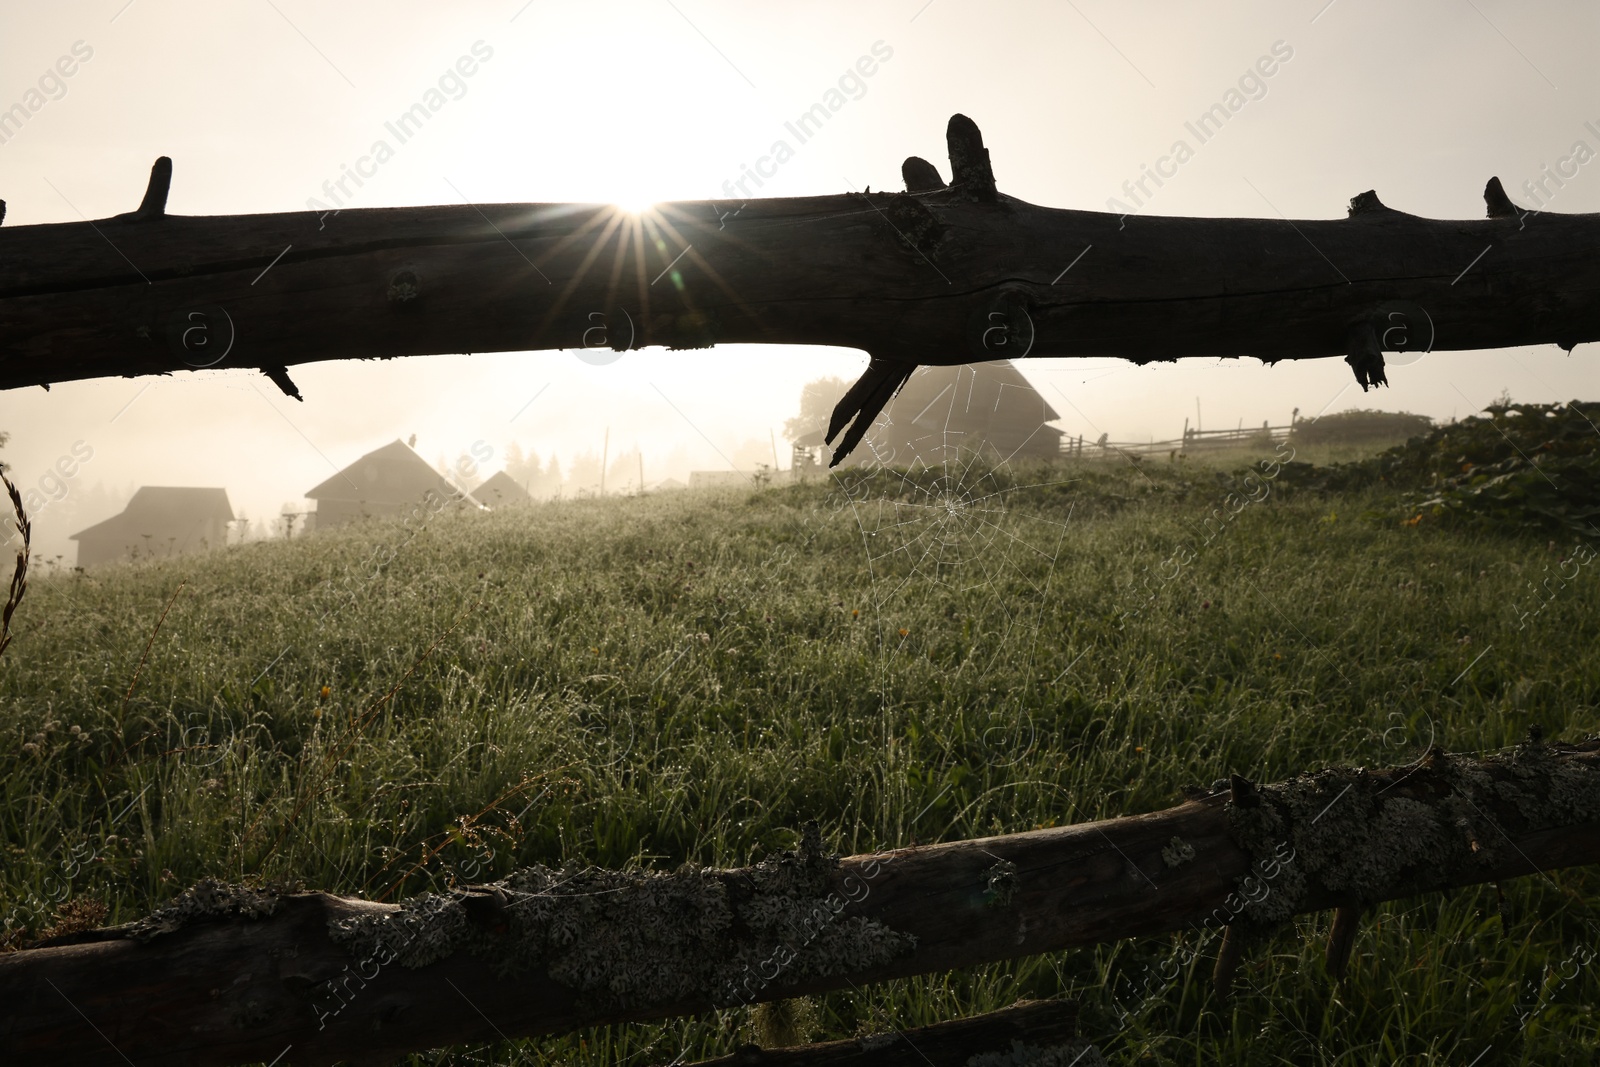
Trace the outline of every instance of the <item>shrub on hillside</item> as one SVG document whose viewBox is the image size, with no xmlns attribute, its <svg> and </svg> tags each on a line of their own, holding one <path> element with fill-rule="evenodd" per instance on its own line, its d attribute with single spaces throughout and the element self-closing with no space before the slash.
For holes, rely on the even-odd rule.
<svg viewBox="0 0 1600 1067">
<path fill-rule="evenodd" d="M 1378 441 L 1400 441 L 1424 434 L 1433 429 L 1432 419 L 1426 416 L 1402 412 L 1388 412 L 1376 410 L 1352 410 L 1295 423 L 1290 439 L 1294 444 L 1315 445 L 1366 444 Z"/>
<path fill-rule="evenodd" d="M 1486 414 L 1438 428 L 1366 460 L 1323 467 L 1301 462 L 1286 464 L 1281 476 L 1286 485 L 1335 493 L 1382 484 L 1404 491 L 1405 521 L 1413 526 L 1425 520 L 1472 523 L 1508 529 L 1568 532 L 1600 538 L 1600 403 L 1572 401 L 1565 404 L 1516 404 L 1504 399 L 1485 408 Z"/>
</svg>

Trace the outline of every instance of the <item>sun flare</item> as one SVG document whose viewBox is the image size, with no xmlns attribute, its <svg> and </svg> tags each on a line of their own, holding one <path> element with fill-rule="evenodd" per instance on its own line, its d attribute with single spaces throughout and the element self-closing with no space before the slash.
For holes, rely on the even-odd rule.
<svg viewBox="0 0 1600 1067">
<path fill-rule="evenodd" d="M 612 205 L 620 211 L 632 216 L 639 217 L 644 215 L 653 209 L 657 201 L 638 197 L 620 197 L 612 200 Z"/>
</svg>

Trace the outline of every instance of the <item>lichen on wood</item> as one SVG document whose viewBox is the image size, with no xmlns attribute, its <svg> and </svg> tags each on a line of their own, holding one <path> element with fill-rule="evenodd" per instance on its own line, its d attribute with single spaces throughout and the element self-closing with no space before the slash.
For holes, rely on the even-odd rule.
<svg viewBox="0 0 1600 1067">
<path fill-rule="evenodd" d="M 21 1005 L 0 1047 L 3 1062 L 69 1067 L 105 1062 L 104 1038 L 82 1022 L 87 1015 L 138 1062 L 186 1061 L 197 1067 L 272 1061 L 292 1041 L 296 1063 L 388 1062 L 404 1052 L 483 1038 L 489 1017 L 498 1036 L 513 1038 L 698 1012 L 719 1005 L 822 993 L 883 979 L 933 973 L 1134 936 L 1193 928 L 1198 912 L 1229 926 L 1224 953 L 1236 962 L 1246 940 L 1269 933 L 1266 922 L 1288 910 L 1339 909 L 1346 938 L 1362 903 L 1600 862 L 1600 738 L 1546 747 L 1532 742 L 1480 762 L 1438 753 L 1393 770 L 1336 769 L 1261 788 L 1236 778 L 1165 812 L 836 860 L 824 854 L 814 828 L 798 849 L 737 872 L 688 867 L 669 874 L 533 868 L 498 883 L 396 905 L 293 890 L 203 884 L 130 927 L 82 931 L 48 945 L 0 955 L 0 1000 Z M 984 907 L 984 890 L 1007 885 L 1001 858 L 1017 867 L 1011 902 Z M 939 1067 L 965 1067 L 968 1056 L 1001 1046 L 986 1037 L 941 1060 Z M 922 1042 L 919 1029 L 874 1052 L 888 1058 Z M 1158 891 L 1132 893 L 1133 858 Z M 1042 1048 L 1075 1038 L 1061 1035 L 1021 1035 Z M 481 1014 L 439 993 L 453 983 Z M 495 971 L 534 968 L 524 980 L 496 979 Z M 841 1042 L 850 1058 L 881 1041 Z M 726 1057 L 705 1067 L 751 1067 L 748 1059 Z M 927 1067 L 915 1052 L 886 1067 Z M 763 1057 L 811 1054 L 798 1049 L 769 1051 Z"/>
<path fill-rule="evenodd" d="M 984 902 L 990 906 L 1008 907 L 1011 903 L 1017 886 L 1017 865 L 1009 860 L 998 859 L 985 873 L 985 883 Z"/>
<path fill-rule="evenodd" d="M 813 834 L 797 851 L 779 853 L 741 871 L 724 871 L 687 864 L 670 873 L 638 869 L 617 871 L 571 865 L 559 870 L 538 865 L 518 870 L 492 885 L 416 897 L 396 911 L 330 920 L 329 936 L 359 959 L 419 968 L 464 951 L 485 958 L 496 972 L 507 977 L 539 969 L 576 992 L 582 1005 L 594 1008 L 635 1008 L 693 1000 L 732 1004 L 741 980 L 786 984 L 869 969 L 913 949 L 916 938 L 859 916 L 838 915 L 843 903 L 834 889 L 838 857 L 823 854 Z"/>
<path fill-rule="evenodd" d="M 175 932 L 198 921 L 241 918 L 253 921 L 268 918 L 277 911 L 282 896 L 277 888 L 262 888 L 224 882 L 213 878 L 206 878 L 179 894 L 147 916 L 107 931 L 121 937 L 146 942 L 158 936 Z"/>
<path fill-rule="evenodd" d="M 1161 851 L 1163 862 L 1170 868 L 1175 868 L 1193 860 L 1196 855 L 1195 848 L 1180 837 L 1175 835 Z"/>
<path fill-rule="evenodd" d="M 1268 871 L 1268 891 L 1244 901 L 1238 912 L 1243 921 L 1259 924 L 1277 923 L 1307 908 L 1308 901 L 1337 899 L 1361 905 L 1429 891 L 1471 879 L 1470 872 L 1503 862 L 1519 837 L 1547 829 L 1600 822 L 1600 771 L 1585 761 L 1561 758 L 1569 748 L 1531 740 L 1480 760 L 1431 749 L 1414 766 L 1374 775 L 1364 768 L 1339 767 L 1302 775 L 1237 797 L 1225 807 L 1234 840 Z"/>
<path fill-rule="evenodd" d="M 884 211 L 886 218 L 895 229 L 898 239 L 909 249 L 931 262 L 937 258 L 938 247 L 946 232 L 945 227 L 931 210 L 906 192 L 892 195 Z"/>
</svg>

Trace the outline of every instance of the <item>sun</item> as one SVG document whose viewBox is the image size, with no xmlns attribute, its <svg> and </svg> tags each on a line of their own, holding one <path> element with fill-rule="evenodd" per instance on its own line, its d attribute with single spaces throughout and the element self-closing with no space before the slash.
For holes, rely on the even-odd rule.
<svg viewBox="0 0 1600 1067">
<path fill-rule="evenodd" d="M 638 196 L 624 196 L 611 199 L 611 204 L 620 211 L 632 216 L 640 217 L 653 210 L 657 201 Z"/>
</svg>

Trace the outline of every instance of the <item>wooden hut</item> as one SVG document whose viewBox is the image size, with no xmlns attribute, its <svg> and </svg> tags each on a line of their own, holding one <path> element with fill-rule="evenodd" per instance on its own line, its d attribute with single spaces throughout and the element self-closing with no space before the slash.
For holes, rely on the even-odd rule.
<svg viewBox="0 0 1600 1067">
<path fill-rule="evenodd" d="M 924 366 L 917 369 L 890 403 L 853 457 L 854 462 L 901 466 L 934 465 L 953 460 L 963 452 L 976 451 L 995 461 L 1059 456 L 1063 431 L 1047 424 L 1060 416 L 1008 360 L 957 366 Z M 820 428 L 794 440 L 798 449 L 812 450 L 823 444 Z"/>
<path fill-rule="evenodd" d="M 137 490 L 122 513 L 70 536 L 78 542 L 77 565 L 82 568 L 128 559 L 177 556 L 226 544 L 228 525 L 234 518 L 225 488 L 144 486 Z"/>
<path fill-rule="evenodd" d="M 472 497 L 492 510 L 527 505 L 533 503 L 531 495 L 505 471 L 500 471 L 472 490 Z"/>
<path fill-rule="evenodd" d="M 315 510 L 308 520 L 307 530 L 325 530 L 367 518 L 404 516 L 439 499 L 454 507 L 478 509 L 483 506 L 436 470 L 404 441 L 396 440 L 363 456 L 307 492 L 306 497 L 316 502 Z"/>
</svg>

